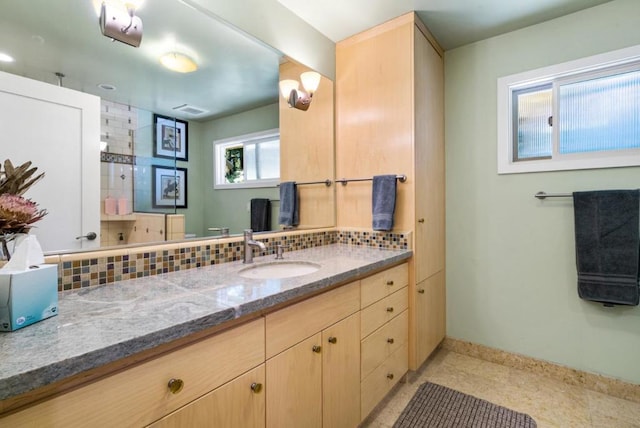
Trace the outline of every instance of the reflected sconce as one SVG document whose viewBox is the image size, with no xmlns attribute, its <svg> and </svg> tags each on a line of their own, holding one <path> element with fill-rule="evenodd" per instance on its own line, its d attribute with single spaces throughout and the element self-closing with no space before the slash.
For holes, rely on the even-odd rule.
<svg viewBox="0 0 640 428">
<path fill-rule="evenodd" d="M 319 73 L 313 71 L 301 73 L 300 77 L 305 91 L 299 90 L 299 81 L 290 79 L 279 81 L 280 90 L 282 95 L 287 101 L 289 106 L 304 111 L 308 110 L 313 96 L 319 85 L 321 77 Z"/>
<path fill-rule="evenodd" d="M 124 0 L 124 8 L 118 7 L 111 2 L 103 1 L 100 12 L 99 22 L 101 31 L 103 35 L 110 38 L 114 41 L 116 40 L 134 47 L 139 47 L 142 38 L 143 26 L 142 21 L 135 13 L 139 2 L 131 0 Z"/>
</svg>

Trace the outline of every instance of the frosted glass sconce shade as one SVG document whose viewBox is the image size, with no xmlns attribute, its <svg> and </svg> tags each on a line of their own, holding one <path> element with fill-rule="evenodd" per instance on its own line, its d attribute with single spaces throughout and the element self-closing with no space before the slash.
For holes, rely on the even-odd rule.
<svg viewBox="0 0 640 428">
<path fill-rule="evenodd" d="M 303 86 L 310 96 L 313 96 L 313 94 L 317 89 L 319 85 L 321 77 L 319 73 L 312 71 L 308 71 L 310 72 L 305 72 L 300 75 L 301 80 Z"/>
<path fill-rule="evenodd" d="M 280 91 L 282 96 L 286 99 L 288 99 L 290 95 L 292 90 L 296 90 L 297 91 L 299 87 L 299 82 L 295 80 L 290 79 L 286 79 L 279 82 Z"/>
</svg>

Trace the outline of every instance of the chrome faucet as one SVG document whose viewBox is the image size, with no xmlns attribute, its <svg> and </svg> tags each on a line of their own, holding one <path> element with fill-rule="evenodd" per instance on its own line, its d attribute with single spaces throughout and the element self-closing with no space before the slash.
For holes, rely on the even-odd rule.
<svg viewBox="0 0 640 428">
<path fill-rule="evenodd" d="M 253 262 L 253 247 L 259 247 L 262 251 L 266 251 L 266 247 L 264 243 L 260 241 L 253 240 L 253 229 L 244 229 L 244 259 L 243 263 L 248 264 Z"/>
</svg>

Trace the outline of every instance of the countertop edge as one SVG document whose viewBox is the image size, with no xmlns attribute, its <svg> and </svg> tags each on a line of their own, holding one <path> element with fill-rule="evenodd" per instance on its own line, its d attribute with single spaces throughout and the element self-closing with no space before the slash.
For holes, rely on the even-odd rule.
<svg viewBox="0 0 640 428">
<path fill-rule="evenodd" d="M 135 355 L 223 324 L 230 321 L 271 310 L 288 302 L 316 294 L 334 286 L 356 280 L 410 259 L 413 253 L 410 249 L 402 253 L 391 255 L 385 259 L 372 262 L 364 266 L 349 270 L 284 291 L 275 294 L 263 299 L 224 309 L 193 320 L 121 342 L 114 345 L 102 348 L 71 358 L 63 360 L 0 380 L 0 401 L 11 399 L 49 385 L 57 383 L 91 370 L 95 370 L 112 362 L 130 357 Z"/>
</svg>

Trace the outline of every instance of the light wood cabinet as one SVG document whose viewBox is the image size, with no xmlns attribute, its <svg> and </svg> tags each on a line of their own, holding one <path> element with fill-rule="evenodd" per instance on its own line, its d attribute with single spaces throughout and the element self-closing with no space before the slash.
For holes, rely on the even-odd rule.
<svg viewBox="0 0 640 428">
<path fill-rule="evenodd" d="M 416 351 L 418 355 L 429 355 L 437 346 L 445 335 L 446 327 L 446 320 L 445 307 L 446 303 L 445 276 L 445 272 L 441 271 L 416 285 L 416 312 L 417 316 L 416 323 Z"/>
<path fill-rule="evenodd" d="M 211 392 L 156 422 L 150 425 L 149 428 L 181 428 L 185 427 L 212 428 L 229 427 L 260 428 L 265 426 L 265 395 L 264 391 L 265 377 L 265 371 L 264 364 L 237 378 Z"/>
<path fill-rule="evenodd" d="M 406 282 L 391 294 L 381 293 L 381 283 L 393 287 L 397 284 L 402 284 L 408 273 L 408 265 L 406 263 L 362 280 L 361 293 L 361 301 L 370 304 L 361 310 L 361 365 L 360 370 L 361 390 L 361 420 L 365 418 L 399 380 L 404 376 L 408 369 L 408 327 L 409 323 L 408 304 L 408 287 Z"/>
<path fill-rule="evenodd" d="M 0 426 L 17 427 L 63 427 L 96 426 L 143 427 L 188 404 L 264 362 L 264 319 L 259 319 L 239 326 L 90 384 L 0 419 Z M 171 380 L 182 383 L 180 390 L 173 394 L 168 386 Z"/>
<path fill-rule="evenodd" d="M 409 270 L 409 365 L 413 370 L 420 366 L 434 349 L 424 344 L 444 339 L 444 325 L 423 325 L 418 323 L 435 318 L 435 314 L 423 312 L 435 309 L 439 315 L 444 311 L 443 299 L 426 303 L 427 296 L 418 296 L 416 284 L 445 271 L 445 196 L 443 52 L 424 25 L 412 12 L 339 42 L 336 46 L 336 177 L 369 177 L 382 174 L 407 174 L 406 183 L 398 183 L 393 232 L 410 232 L 414 254 Z M 337 227 L 371 229 L 371 182 L 355 183 L 337 187 Z"/>
<path fill-rule="evenodd" d="M 0 426 L 21 427 L 40 427 L 111 426 L 161 428 L 193 426 L 202 427 L 255 427 L 354 428 L 407 372 L 408 355 L 407 338 L 407 263 L 336 288 L 140 363 L 15 413 L 0 417 Z M 361 298 L 369 305 L 361 308 Z"/>
<path fill-rule="evenodd" d="M 318 333 L 266 361 L 266 367 L 268 387 L 266 404 L 267 410 L 266 427 L 299 427 L 318 428 L 322 427 L 322 367 L 321 342 L 321 333 Z"/>
<path fill-rule="evenodd" d="M 360 380 L 359 376 L 360 368 L 360 337 L 359 333 L 360 321 L 360 314 L 356 313 L 326 329 L 322 333 L 323 350 L 322 354 L 323 362 L 323 428 L 345 428 L 356 427 L 360 420 L 360 415 L 358 410 L 360 406 Z"/>
<path fill-rule="evenodd" d="M 267 315 L 266 320 L 267 354 L 273 356 L 266 361 L 267 397 L 267 428 L 284 427 L 356 427 L 359 421 L 360 391 L 360 282 L 355 282 Z"/>
</svg>

